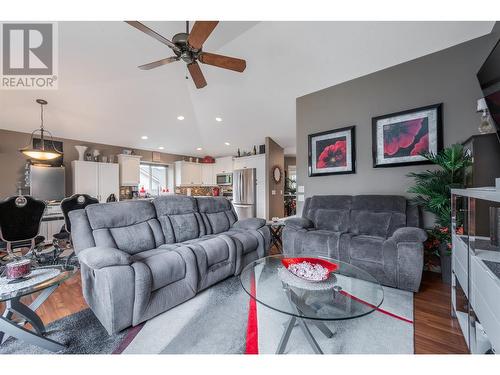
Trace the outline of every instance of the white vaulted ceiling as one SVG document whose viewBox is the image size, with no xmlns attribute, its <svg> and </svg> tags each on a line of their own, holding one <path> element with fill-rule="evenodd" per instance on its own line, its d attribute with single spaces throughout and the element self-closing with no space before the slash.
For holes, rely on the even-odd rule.
<svg viewBox="0 0 500 375">
<path fill-rule="evenodd" d="M 489 33 L 495 22 L 221 22 L 205 44 L 204 50 L 246 59 L 248 68 L 242 74 L 200 64 L 209 86 L 197 91 L 190 79 L 186 80 L 185 63 L 178 62 L 149 71 L 140 71 L 136 66 L 172 55 L 167 47 L 123 22 L 60 22 L 59 27 L 59 88 L 55 90 L 0 91 L 0 128 L 28 132 L 39 126 L 39 108 L 33 101 L 40 96 L 50 102 L 46 110 L 46 127 L 58 137 L 155 150 L 162 145 L 165 152 L 193 155 L 233 155 L 238 147 L 248 150 L 255 144 L 263 144 L 265 136 L 270 136 L 292 153 L 295 146 L 295 99 L 300 96 L 434 52 Z M 176 33 L 185 30 L 184 22 L 143 22 L 169 39 Z M 185 121 L 176 120 L 179 115 L 185 116 Z M 217 115 L 223 118 L 222 122 L 215 122 Z M 148 140 L 142 140 L 141 135 L 148 135 Z"/>
</svg>

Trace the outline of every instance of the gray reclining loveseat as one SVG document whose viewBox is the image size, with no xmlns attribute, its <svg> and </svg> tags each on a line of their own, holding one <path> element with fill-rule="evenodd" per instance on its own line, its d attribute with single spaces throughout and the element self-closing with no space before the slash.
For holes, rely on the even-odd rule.
<svg viewBox="0 0 500 375">
<path fill-rule="evenodd" d="M 368 195 L 351 196 L 343 195 L 327 195 L 323 196 L 314 196 L 306 199 L 301 217 L 286 220 L 283 234 L 284 254 L 297 256 L 302 254 L 321 255 L 337 259 L 354 265 L 368 272 L 384 285 L 412 291 L 418 291 L 423 268 L 423 243 L 427 237 L 425 231 L 420 228 L 420 212 L 416 206 L 409 205 L 404 196 Z"/>
<path fill-rule="evenodd" d="M 254 260 L 266 255 L 270 244 L 270 233 L 264 219 L 253 219 L 238 220 L 230 202 L 224 198 L 197 198 L 182 196 L 166 196 L 156 198 L 152 202 L 144 200 L 90 205 L 84 209 L 71 212 L 72 237 L 75 250 L 81 265 L 82 288 L 85 299 L 106 330 L 111 334 L 145 321 L 193 297 L 198 292 L 228 277 L 239 274 L 244 266 Z"/>
</svg>

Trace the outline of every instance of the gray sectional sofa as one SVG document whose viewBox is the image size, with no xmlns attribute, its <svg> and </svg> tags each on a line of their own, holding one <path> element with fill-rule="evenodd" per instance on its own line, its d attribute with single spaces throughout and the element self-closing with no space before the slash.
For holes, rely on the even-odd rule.
<svg viewBox="0 0 500 375">
<path fill-rule="evenodd" d="M 328 256 L 354 265 L 365 270 L 385 285 L 411 291 L 418 291 L 423 268 L 423 243 L 427 237 L 425 231 L 421 229 L 420 213 L 418 207 L 409 205 L 404 196 L 368 195 L 351 196 L 345 195 L 326 195 L 324 196 L 314 196 L 306 199 L 301 217 L 286 220 L 283 234 L 284 254 L 296 256 L 306 254 Z"/>
<path fill-rule="evenodd" d="M 181 196 L 165 196 L 149 201 L 132 201 L 91 205 L 70 213 L 73 245 L 81 265 L 82 288 L 85 299 L 106 330 L 111 334 L 145 321 L 193 297 L 200 291 L 228 277 L 239 274 L 244 266 L 254 260 L 267 255 L 270 244 L 270 233 L 264 219 L 252 219 L 238 220 L 230 202 L 223 198 L 197 198 Z"/>
</svg>

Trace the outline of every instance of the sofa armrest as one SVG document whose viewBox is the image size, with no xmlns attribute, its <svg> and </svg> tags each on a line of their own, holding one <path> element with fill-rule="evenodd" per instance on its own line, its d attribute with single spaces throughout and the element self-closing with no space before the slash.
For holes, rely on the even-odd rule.
<svg viewBox="0 0 500 375">
<path fill-rule="evenodd" d="M 306 218 L 303 218 L 297 217 L 295 218 L 290 218 L 286 220 L 285 221 L 285 226 L 294 229 L 307 229 L 312 228 L 314 227 L 314 223 L 310 220 Z"/>
<path fill-rule="evenodd" d="M 404 227 L 396 230 L 390 238 L 392 240 L 397 244 L 405 242 L 414 242 L 423 243 L 427 238 L 426 232 L 422 229 L 414 227 Z"/>
<path fill-rule="evenodd" d="M 105 247 L 93 247 L 82 250 L 78 255 L 79 261 L 83 263 L 92 269 L 96 270 L 107 267 L 116 266 L 130 265 L 132 262 L 132 257 L 127 253 L 118 249 Z"/>
<path fill-rule="evenodd" d="M 234 223 L 233 227 L 240 229 L 255 230 L 256 230 L 266 225 L 266 220 L 261 218 L 248 218 L 244 219 L 241 219 Z"/>
</svg>

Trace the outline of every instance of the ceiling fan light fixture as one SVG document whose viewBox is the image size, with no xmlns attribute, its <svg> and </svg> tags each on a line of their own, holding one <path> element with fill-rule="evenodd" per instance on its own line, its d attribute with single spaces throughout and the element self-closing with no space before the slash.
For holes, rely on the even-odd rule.
<svg viewBox="0 0 500 375">
<path fill-rule="evenodd" d="M 55 159 L 62 156 L 64 154 L 56 149 L 51 132 L 44 129 L 44 117 L 43 106 L 48 104 L 47 100 L 41 99 L 36 99 L 36 103 L 40 104 L 40 113 L 41 123 L 40 128 L 34 130 L 31 134 L 29 143 L 23 148 L 19 150 L 22 153 L 29 158 L 42 161 L 46 161 Z M 33 147 L 33 138 L 35 133 L 40 132 L 40 145 L 37 147 Z M 45 144 L 45 133 L 49 134 L 51 139 L 50 141 L 52 144 L 52 149 L 46 149 Z"/>
<path fill-rule="evenodd" d="M 140 70 L 148 70 L 179 61 L 186 63 L 190 75 L 197 90 L 205 87 L 207 83 L 198 62 L 209 65 L 238 72 L 243 72 L 246 67 L 246 61 L 242 59 L 205 52 L 203 49 L 203 45 L 220 21 L 196 21 L 190 31 L 188 20 L 186 23 L 186 28 L 185 32 L 178 33 L 173 36 L 172 40 L 167 39 L 142 23 L 137 21 L 125 21 L 131 26 L 146 34 L 172 49 L 175 55 L 139 66 Z"/>
</svg>

